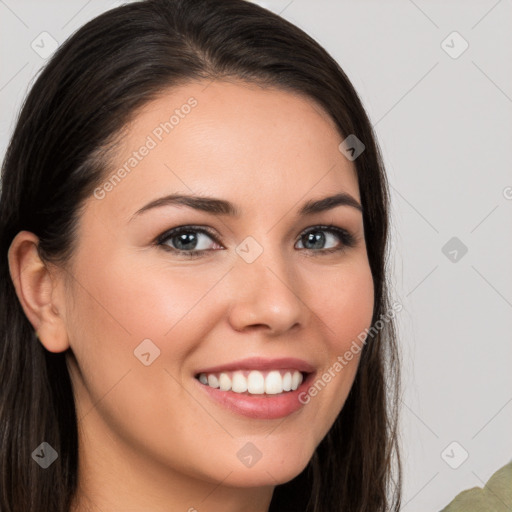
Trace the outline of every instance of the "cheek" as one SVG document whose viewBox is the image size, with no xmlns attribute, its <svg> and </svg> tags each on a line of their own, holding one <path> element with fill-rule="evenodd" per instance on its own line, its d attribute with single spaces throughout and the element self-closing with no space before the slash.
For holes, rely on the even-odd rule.
<svg viewBox="0 0 512 512">
<path fill-rule="evenodd" d="M 181 329 L 183 324 L 190 324 L 190 319 L 202 309 L 201 298 L 218 278 L 211 273 L 203 279 L 194 274 L 194 270 L 188 269 L 170 268 L 162 264 L 144 265 L 144 258 L 127 256 L 100 260 L 102 265 L 84 264 L 78 273 L 87 285 L 77 289 L 78 303 L 76 309 L 80 313 L 82 328 L 80 332 L 87 334 L 91 333 L 96 341 L 101 339 L 113 349 L 116 345 L 131 353 L 142 340 L 148 338 L 160 345 L 167 339 L 176 338 L 175 333 Z"/>
<path fill-rule="evenodd" d="M 329 279 L 322 279 L 322 286 L 316 288 L 316 293 L 311 297 L 315 305 L 314 310 L 320 318 L 319 326 L 324 330 L 324 366 L 318 371 L 314 381 L 301 400 L 309 400 L 315 413 L 315 419 L 321 427 L 316 433 L 316 443 L 320 442 L 332 425 L 342 408 L 351 389 L 357 370 L 363 345 L 359 336 L 371 325 L 374 303 L 374 284 L 369 265 L 362 259 L 334 275 Z"/>
<path fill-rule="evenodd" d="M 326 338 L 329 342 L 329 349 L 339 355 L 349 348 L 353 340 L 357 340 L 359 335 L 370 326 L 373 314 L 374 302 L 374 284 L 370 268 L 366 260 L 356 262 L 331 276 L 331 279 L 323 279 L 321 288 L 317 287 L 315 312 L 319 315 L 325 326 Z"/>
</svg>

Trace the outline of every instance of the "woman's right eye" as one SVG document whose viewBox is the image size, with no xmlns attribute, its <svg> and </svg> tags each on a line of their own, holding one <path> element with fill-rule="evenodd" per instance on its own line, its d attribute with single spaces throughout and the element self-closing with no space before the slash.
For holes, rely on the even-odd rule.
<svg viewBox="0 0 512 512">
<path fill-rule="evenodd" d="M 158 238 L 157 244 L 163 246 L 166 250 L 193 257 L 200 257 L 209 251 L 218 249 L 220 247 L 209 247 L 208 238 L 215 244 L 219 245 L 214 235 L 204 228 L 200 228 L 189 226 L 175 228 L 167 231 Z"/>
</svg>

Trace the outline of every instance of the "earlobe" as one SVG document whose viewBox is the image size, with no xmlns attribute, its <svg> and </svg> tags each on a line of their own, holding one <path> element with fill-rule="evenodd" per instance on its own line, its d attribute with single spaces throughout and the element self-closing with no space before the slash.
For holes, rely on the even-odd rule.
<svg viewBox="0 0 512 512">
<path fill-rule="evenodd" d="M 34 328 L 40 341 L 49 352 L 61 352 L 70 347 L 65 322 L 64 311 L 63 283 L 57 281 L 57 277 L 52 274 L 47 266 L 40 258 L 37 248 L 39 240 L 37 236 L 27 231 L 20 231 L 13 240 L 8 252 L 9 270 L 20 303 L 28 319 Z"/>
</svg>

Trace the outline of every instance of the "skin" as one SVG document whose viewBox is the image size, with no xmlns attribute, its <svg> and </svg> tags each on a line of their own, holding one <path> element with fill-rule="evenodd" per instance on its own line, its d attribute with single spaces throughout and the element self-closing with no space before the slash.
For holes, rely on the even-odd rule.
<svg viewBox="0 0 512 512">
<path fill-rule="evenodd" d="M 35 235 L 23 230 L 15 238 L 9 251 L 10 269 L 21 304 L 45 348 L 53 352 L 67 351 L 79 422 L 79 488 L 73 510 L 144 511 L 267 511 L 275 485 L 289 481 L 303 470 L 342 408 L 358 369 L 358 354 L 307 405 L 285 418 L 269 420 L 248 418 L 234 413 L 212 401 L 194 381 L 195 370 L 254 356 L 302 358 L 310 362 L 321 376 L 371 323 L 374 298 L 372 277 L 367 256 L 361 211 L 346 205 L 303 218 L 296 213 L 304 202 L 346 191 L 361 203 L 355 167 L 337 148 L 342 139 L 328 115 L 310 99 L 294 93 L 235 82 L 192 83 L 170 90 L 141 109 L 130 124 L 110 170 L 115 172 L 171 112 L 193 96 L 198 103 L 127 176 L 100 200 L 90 196 L 79 222 L 77 249 L 65 267 L 46 264 L 37 256 Z M 213 215 L 182 206 L 163 206 L 131 218 L 146 203 L 170 193 L 200 194 L 230 200 L 242 211 L 240 218 Z M 200 234 L 200 247 L 212 250 L 193 260 L 153 243 L 165 230 L 184 225 L 211 227 L 220 243 Z M 302 235 L 306 229 L 330 223 L 350 231 L 357 244 L 328 255 L 322 247 L 344 246 L 341 239 L 326 232 L 325 246 L 307 250 Z M 160 356 L 146 367 L 134 355 L 135 348 L 147 337 L 160 349 Z M 235 248 L 250 235 L 264 250 L 250 265 L 237 254 Z M 235 455 L 249 441 L 263 453 L 261 459 L 249 469 Z M 166 244 L 178 247 L 176 237 Z"/>
</svg>

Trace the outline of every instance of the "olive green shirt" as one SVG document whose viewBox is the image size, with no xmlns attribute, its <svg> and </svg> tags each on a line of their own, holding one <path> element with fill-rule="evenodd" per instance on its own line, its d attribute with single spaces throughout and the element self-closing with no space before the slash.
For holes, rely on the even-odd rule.
<svg viewBox="0 0 512 512">
<path fill-rule="evenodd" d="M 440 512 L 512 512 L 512 461 L 511 461 L 493 474 L 483 488 L 475 487 L 464 491 L 457 495 L 452 502 Z"/>
</svg>

